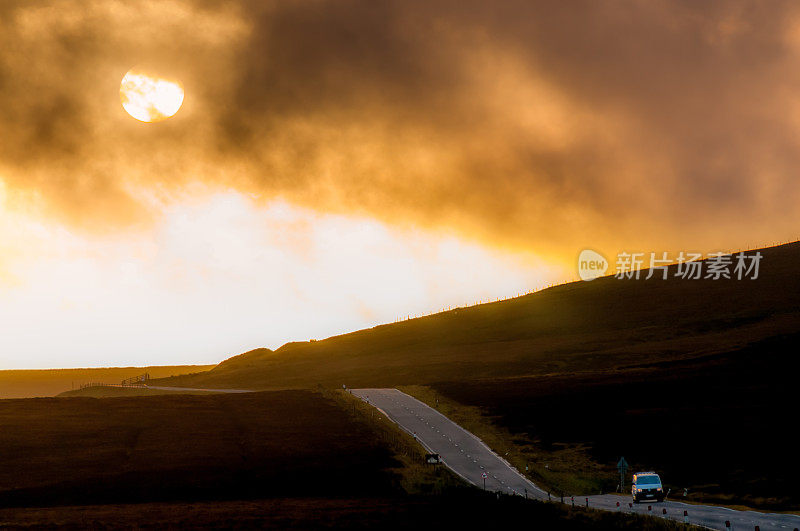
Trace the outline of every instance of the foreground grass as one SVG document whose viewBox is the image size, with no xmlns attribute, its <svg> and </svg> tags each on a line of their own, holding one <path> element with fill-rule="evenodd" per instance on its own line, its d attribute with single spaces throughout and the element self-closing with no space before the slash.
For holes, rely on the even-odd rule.
<svg viewBox="0 0 800 531">
<path fill-rule="evenodd" d="M 468 529 L 599 530 L 686 531 L 697 528 L 655 518 L 579 509 L 569 509 L 563 506 L 503 497 L 499 501 L 490 496 L 460 496 L 385 498 L 303 498 L 236 501 L 221 501 L 209 503 L 161 503 L 16 509 L 0 509 L 0 529 L 172 529 L 203 528 L 250 529 Z"/>
<path fill-rule="evenodd" d="M 515 435 L 491 419 L 481 407 L 460 404 L 431 388 L 426 386 L 400 386 L 400 390 L 437 409 L 443 414 L 477 436 L 492 449 L 537 484 L 552 493 L 554 497 L 562 495 L 566 496 L 602 493 L 603 487 L 615 479 L 613 471 L 594 462 L 582 445 L 562 444 L 549 451 L 519 435 Z"/>
<path fill-rule="evenodd" d="M 309 390 L 226 395 L 129 397 L 115 398 L 59 398 L 0 400 L 0 507 L 18 506 L 87 505 L 106 503 L 155 502 L 265 498 L 275 496 L 389 496 L 400 492 L 393 469 L 399 467 L 389 448 L 373 437 L 372 432 L 327 399 Z"/>
<path fill-rule="evenodd" d="M 193 528 L 200 527 L 298 529 L 518 528 L 551 529 L 680 529 L 677 525 L 654 518 L 598 511 L 530 501 L 517 497 L 497 497 L 465 484 L 445 468 L 435 468 L 423 463 L 424 449 L 405 432 L 362 401 L 342 391 L 310 390 L 226 395 L 0 400 L 0 529 Z"/>
</svg>

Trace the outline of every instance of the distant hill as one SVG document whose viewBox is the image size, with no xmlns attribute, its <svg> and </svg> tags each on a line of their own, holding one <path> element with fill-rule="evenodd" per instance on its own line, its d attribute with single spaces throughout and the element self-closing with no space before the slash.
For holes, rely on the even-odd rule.
<svg viewBox="0 0 800 531">
<path fill-rule="evenodd" d="M 101 368 L 57 369 L 35 370 L 0 370 L 0 399 L 42 397 L 53 396 L 91 382 L 119 383 L 124 379 L 148 373 L 154 378 L 160 378 L 208 370 L 214 367 L 209 365 L 186 365 L 182 366 L 123 367 Z"/>
<path fill-rule="evenodd" d="M 171 385 L 246 387 L 257 389 L 307 387 L 319 384 L 330 386 L 385 386 L 593 371 L 606 371 L 668 363 L 708 360 L 763 341 L 800 332 L 800 244 L 795 243 L 759 250 L 763 256 L 758 280 L 687 280 L 673 277 L 675 266 L 670 267 L 670 279 L 622 280 L 611 277 L 563 285 L 509 300 L 450 311 L 312 342 L 289 343 L 276 350 L 258 349 L 229 359 L 208 372 L 164 380 Z"/>
</svg>

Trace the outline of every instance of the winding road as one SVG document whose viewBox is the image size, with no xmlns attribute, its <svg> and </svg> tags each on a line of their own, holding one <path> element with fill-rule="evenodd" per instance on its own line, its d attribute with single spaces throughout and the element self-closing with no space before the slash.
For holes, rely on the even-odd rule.
<svg viewBox="0 0 800 531">
<path fill-rule="evenodd" d="M 478 438 L 424 403 L 396 389 L 353 389 L 352 393 L 376 408 L 406 431 L 414 436 L 418 442 L 430 452 L 439 454 L 445 465 L 468 482 L 486 490 L 530 497 L 542 500 L 549 500 L 548 493 L 531 482 L 500 456 L 496 454 Z M 761 531 L 772 530 L 797 530 L 800 526 L 800 515 L 736 510 L 718 506 L 688 504 L 676 501 L 630 504 L 630 497 L 610 494 L 575 498 L 574 503 L 598 509 L 649 514 L 682 522 L 687 518 L 689 523 L 721 530 L 754 530 L 758 525 Z M 564 498 L 565 503 L 573 503 L 573 498 Z M 552 501 L 561 501 L 553 496 Z"/>
</svg>

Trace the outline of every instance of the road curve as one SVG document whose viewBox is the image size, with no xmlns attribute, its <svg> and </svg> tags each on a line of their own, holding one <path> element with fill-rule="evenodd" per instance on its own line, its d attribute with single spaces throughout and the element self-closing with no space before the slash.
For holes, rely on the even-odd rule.
<svg viewBox="0 0 800 531">
<path fill-rule="evenodd" d="M 484 487 L 488 490 L 521 495 L 547 500 L 549 495 L 530 481 L 476 437 L 434 409 L 414 398 L 396 389 L 353 389 L 352 393 L 376 408 L 406 431 L 413 435 L 429 452 L 439 454 L 446 466 L 470 483 L 480 488 Z M 757 524 L 762 531 L 773 530 L 793 530 L 800 527 L 800 515 L 743 511 L 717 506 L 687 504 L 675 501 L 655 503 L 630 504 L 630 498 L 611 494 L 575 498 L 574 503 L 599 509 L 647 514 L 683 522 L 685 510 L 690 523 L 720 530 L 754 530 Z M 565 503 L 573 503 L 572 498 L 565 498 Z M 731 528 L 726 528 L 726 522 L 730 522 Z"/>
<path fill-rule="evenodd" d="M 477 437 L 453 422 L 439 412 L 414 398 L 395 389 L 356 389 L 351 392 L 374 406 L 412 435 L 431 453 L 438 453 L 446 465 L 465 480 L 481 488 L 485 488 L 489 491 L 523 495 L 547 500 L 548 495 L 490 449 Z"/>
</svg>

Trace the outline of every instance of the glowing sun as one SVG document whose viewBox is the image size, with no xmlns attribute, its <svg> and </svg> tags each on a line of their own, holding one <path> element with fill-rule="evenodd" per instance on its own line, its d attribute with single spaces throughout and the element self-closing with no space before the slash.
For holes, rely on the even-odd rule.
<svg viewBox="0 0 800 531">
<path fill-rule="evenodd" d="M 184 97 L 184 90 L 182 84 L 178 81 L 165 79 L 138 69 L 132 69 L 123 77 L 120 88 L 120 97 L 122 105 L 126 112 L 136 119 L 143 122 L 157 122 L 162 121 L 176 114 L 182 105 Z"/>
</svg>

